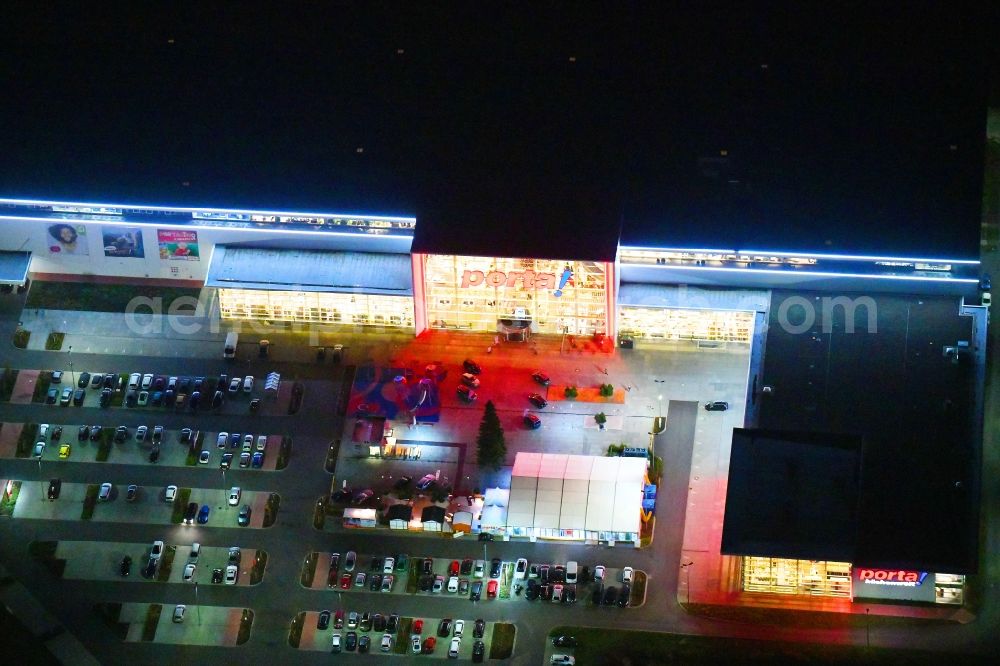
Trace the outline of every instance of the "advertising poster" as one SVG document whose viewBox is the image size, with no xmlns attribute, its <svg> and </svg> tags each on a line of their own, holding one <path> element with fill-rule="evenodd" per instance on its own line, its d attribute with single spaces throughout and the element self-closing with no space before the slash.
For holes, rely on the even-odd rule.
<svg viewBox="0 0 1000 666">
<path fill-rule="evenodd" d="M 121 257 L 144 258 L 144 249 L 141 229 L 134 227 L 113 227 L 105 226 L 101 228 L 105 257 Z"/>
<path fill-rule="evenodd" d="M 160 256 L 161 260 L 181 260 L 198 261 L 200 256 L 197 235 L 197 231 L 175 230 L 157 230 Z"/>
<path fill-rule="evenodd" d="M 48 226 L 47 231 L 47 242 L 50 254 L 57 255 L 68 255 L 85 256 L 90 254 L 87 242 L 85 225 L 61 223 Z"/>
</svg>

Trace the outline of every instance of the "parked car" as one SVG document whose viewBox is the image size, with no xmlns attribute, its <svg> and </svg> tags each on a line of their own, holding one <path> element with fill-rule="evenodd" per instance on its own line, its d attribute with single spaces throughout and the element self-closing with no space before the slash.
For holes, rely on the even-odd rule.
<svg viewBox="0 0 1000 666">
<path fill-rule="evenodd" d="M 98 498 L 99 501 L 109 501 L 111 498 L 112 489 L 113 487 L 111 483 L 106 482 L 101 484 L 99 491 Z"/>
<path fill-rule="evenodd" d="M 415 655 L 421 653 L 422 647 L 420 637 L 416 635 L 411 635 L 411 653 Z"/>
<path fill-rule="evenodd" d="M 328 610 L 323 610 L 318 614 L 317 621 L 317 630 L 325 630 L 329 627 L 331 616 L 331 612 Z"/>
<path fill-rule="evenodd" d="M 218 433 L 217 438 L 217 448 L 222 449 L 226 447 L 228 440 L 229 436 L 228 432 L 223 431 Z"/>
<path fill-rule="evenodd" d="M 127 439 L 128 435 L 128 430 L 126 426 L 121 425 L 116 428 L 114 439 L 115 443 L 122 443 Z"/>
<path fill-rule="evenodd" d="M 547 406 L 547 402 L 544 397 L 537 393 L 530 393 L 527 397 L 530 402 L 537 408 L 542 409 Z"/>
<path fill-rule="evenodd" d="M 131 484 L 127 486 L 126 502 L 133 502 L 137 498 L 138 492 L 138 486 L 135 484 Z"/>
<path fill-rule="evenodd" d="M 185 618 L 186 606 L 181 604 L 175 606 L 174 612 L 171 620 L 175 623 L 183 623 Z"/>
<path fill-rule="evenodd" d="M 199 464 L 207 464 L 210 460 L 210 451 L 206 449 L 200 452 L 198 460 Z"/>
<path fill-rule="evenodd" d="M 461 383 L 471 388 L 479 388 L 480 384 L 480 381 L 478 377 L 470 373 L 463 373 L 460 378 Z"/>
<path fill-rule="evenodd" d="M 51 375 L 51 380 L 49 381 L 53 384 L 60 384 L 62 379 L 63 373 L 62 371 L 53 371 Z"/>
<path fill-rule="evenodd" d="M 416 485 L 416 488 L 421 491 L 427 491 L 433 488 L 437 483 L 437 477 L 433 474 L 427 474 L 418 481 Z"/>
<path fill-rule="evenodd" d="M 242 385 L 243 392 L 247 394 L 252 393 L 254 384 L 254 377 L 249 375 L 244 378 Z"/>
<path fill-rule="evenodd" d="M 433 654 L 435 650 L 436 644 L 436 638 L 432 636 L 427 638 L 423 641 L 422 650 L 422 654 Z"/>
<path fill-rule="evenodd" d="M 74 406 L 82 406 L 85 398 L 85 391 L 82 389 L 77 389 L 74 393 L 72 403 L 73 401 Z"/>
<path fill-rule="evenodd" d="M 500 577 L 502 562 L 499 558 L 494 558 L 491 560 L 490 577 L 495 579 Z"/>
<path fill-rule="evenodd" d="M 219 584 L 223 583 L 224 576 L 224 572 L 222 568 L 214 568 L 212 575 L 212 584 Z"/>
<path fill-rule="evenodd" d="M 353 571 L 356 565 L 356 560 L 357 556 L 355 551 L 348 551 L 346 554 L 344 564 L 344 570 L 349 573 Z"/>
<path fill-rule="evenodd" d="M 90 441 L 95 442 L 99 440 L 101 436 L 103 430 L 102 426 L 98 425 L 91 425 L 89 433 L 89 437 Z"/>
<path fill-rule="evenodd" d="M 175 485 L 168 485 L 165 490 L 164 501 L 168 503 L 172 503 L 175 499 L 177 494 L 178 487 Z"/>
<path fill-rule="evenodd" d="M 539 429 L 542 424 L 540 417 L 532 413 L 528 413 L 523 416 L 523 421 L 524 425 L 530 429 Z"/>
<path fill-rule="evenodd" d="M 256 443 L 256 451 L 260 452 L 264 452 L 266 450 L 267 440 L 267 436 L 262 434 L 257 436 Z"/>
<path fill-rule="evenodd" d="M 532 373 L 532 377 L 535 381 L 541 385 L 546 386 L 550 385 L 550 376 L 539 370 Z"/>
<path fill-rule="evenodd" d="M 225 577 L 225 585 L 234 585 L 237 583 L 239 575 L 239 567 L 234 564 L 230 564 L 226 566 Z"/>
<path fill-rule="evenodd" d="M 78 378 L 77 387 L 80 388 L 86 388 L 89 384 L 91 376 L 89 372 L 82 372 Z"/>
<path fill-rule="evenodd" d="M 58 499 L 61 491 L 61 480 L 57 478 L 53 479 L 50 479 L 49 485 L 47 491 L 47 496 L 49 500 L 53 500 Z"/>
<path fill-rule="evenodd" d="M 485 571 L 485 560 L 476 560 L 474 567 L 474 576 L 478 578 L 483 578 Z"/>
<path fill-rule="evenodd" d="M 475 391 L 468 386 L 464 385 L 459 385 L 456 390 L 456 393 L 459 398 L 468 403 L 474 402 L 478 397 Z"/>
<path fill-rule="evenodd" d="M 196 565 L 192 563 L 187 563 L 184 568 L 182 577 L 184 582 L 191 582 L 194 577 L 196 570 Z"/>
<path fill-rule="evenodd" d="M 33 457 L 37 458 L 41 458 L 43 456 L 46 445 L 45 441 L 38 441 L 35 445 L 33 451 Z"/>
<path fill-rule="evenodd" d="M 706 411 L 724 411 L 728 410 L 729 406 L 728 402 L 724 401 L 715 401 L 706 403 L 705 408 Z"/>
<path fill-rule="evenodd" d="M 220 468 L 225 469 L 230 469 L 233 458 L 233 453 L 224 453 L 220 460 Z"/>
<path fill-rule="evenodd" d="M 256 468 L 261 468 L 263 463 L 264 458 L 264 454 L 258 451 L 253 453 L 251 461 L 251 467 Z"/>
<path fill-rule="evenodd" d="M 150 554 L 150 559 L 156 561 L 160 559 L 164 550 L 165 546 L 164 542 L 161 540 L 155 540 L 152 544 Z"/>
<path fill-rule="evenodd" d="M 480 365 L 474 361 L 470 359 L 465 359 L 463 362 L 463 369 L 468 373 L 475 375 L 481 374 L 482 370 Z"/>
<path fill-rule="evenodd" d="M 634 576 L 634 569 L 630 566 L 625 566 L 622 571 L 622 581 L 625 583 L 632 583 Z"/>
<path fill-rule="evenodd" d="M 209 519 L 210 511 L 210 506 L 206 504 L 201 507 L 199 511 L 197 519 L 198 524 L 207 524 Z"/>
<path fill-rule="evenodd" d="M 487 588 L 487 596 L 491 599 L 497 597 L 498 587 L 498 581 L 494 579 L 489 581 Z"/>
<path fill-rule="evenodd" d="M 71 401 L 73 393 L 73 389 L 69 387 L 65 387 L 62 391 L 59 399 L 60 405 L 67 406 Z M 49 389 L 46 401 L 49 404 L 54 404 L 57 389 Z"/>
<path fill-rule="evenodd" d="M 240 454 L 239 465 L 240 468 L 246 468 L 250 466 L 251 457 L 249 453 L 244 452 Z"/>
<path fill-rule="evenodd" d="M 461 647 L 461 638 L 456 637 L 452 639 L 450 644 L 448 653 L 448 657 L 452 659 L 457 659 L 459 655 Z"/>
<path fill-rule="evenodd" d="M 340 589 L 350 589 L 351 586 L 352 576 L 350 573 L 343 573 L 340 578 Z"/>
<path fill-rule="evenodd" d="M 127 555 L 123 557 L 120 563 L 119 570 L 119 575 L 122 577 L 126 577 L 130 575 L 131 568 L 132 564 L 132 558 Z"/>
<path fill-rule="evenodd" d="M 229 492 L 228 499 L 228 503 L 230 506 L 234 506 L 238 505 L 241 498 L 241 487 L 233 486 Z"/>
<path fill-rule="evenodd" d="M 527 574 L 528 561 L 524 558 L 519 558 L 516 562 L 515 569 L 513 577 L 514 580 L 520 580 L 525 578 Z"/>
<path fill-rule="evenodd" d="M 144 442 L 147 436 L 148 431 L 148 427 L 146 425 L 142 425 L 137 428 L 135 436 L 135 441 L 140 442 Z"/>
<path fill-rule="evenodd" d="M 197 502 L 189 502 L 185 510 L 183 517 L 183 523 L 187 525 L 193 524 L 197 516 L 199 510 L 199 506 Z"/>
<path fill-rule="evenodd" d="M 340 653 L 342 649 L 342 638 L 340 633 L 333 633 L 331 641 L 331 653 Z"/>
<path fill-rule="evenodd" d="M 155 425 L 153 431 L 152 440 L 154 443 L 158 443 L 162 441 L 164 431 L 164 427 L 161 425 Z"/>
</svg>

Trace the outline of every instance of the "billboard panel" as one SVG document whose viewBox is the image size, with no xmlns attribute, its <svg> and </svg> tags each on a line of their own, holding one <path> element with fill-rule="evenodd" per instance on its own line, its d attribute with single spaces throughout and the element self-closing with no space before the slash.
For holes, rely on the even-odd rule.
<svg viewBox="0 0 1000 666">
<path fill-rule="evenodd" d="M 198 261 L 200 257 L 197 232 L 184 230 L 164 230 L 158 229 L 157 234 L 160 256 L 161 260 L 177 260 Z"/>
<path fill-rule="evenodd" d="M 101 230 L 105 257 L 121 257 L 144 258 L 144 249 L 141 229 L 137 227 L 103 226 Z"/>
<path fill-rule="evenodd" d="M 47 226 L 46 240 L 50 254 L 57 255 L 69 255 L 84 256 L 89 255 L 86 234 L 86 226 L 81 224 L 60 223 Z"/>
</svg>

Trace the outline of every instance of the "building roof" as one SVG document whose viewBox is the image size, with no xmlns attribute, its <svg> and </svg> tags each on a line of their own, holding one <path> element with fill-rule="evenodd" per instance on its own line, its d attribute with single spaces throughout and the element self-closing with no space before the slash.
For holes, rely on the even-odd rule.
<svg viewBox="0 0 1000 666">
<path fill-rule="evenodd" d="M 407 504 L 395 504 L 390 506 L 386 512 L 387 519 L 392 520 L 402 520 L 408 522 L 412 519 L 413 508 Z"/>
<path fill-rule="evenodd" d="M 252 248 L 222 245 L 215 247 L 205 286 L 220 288 L 311 291 L 412 296 L 412 274 L 410 257 L 403 254 L 262 248 Z"/>
<path fill-rule="evenodd" d="M 605 457 L 521 452 L 516 455 L 512 473 L 510 502 L 507 520 L 508 527 L 532 528 L 550 530 L 638 533 L 640 528 L 640 513 L 641 495 L 646 469 L 646 460 L 638 458 Z"/>
<path fill-rule="evenodd" d="M 860 491 L 862 439 L 858 436 L 826 433 L 800 433 L 756 430 L 739 428 L 733 430 L 722 544 L 723 554 L 850 562 L 855 558 Z"/>
<path fill-rule="evenodd" d="M 425 523 L 429 522 L 444 523 L 445 519 L 446 511 L 443 507 L 432 505 L 424 508 L 421 513 L 421 522 Z"/>
<path fill-rule="evenodd" d="M 848 316 L 845 307 L 816 308 L 814 325 L 803 333 L 782 303 L 791 298 L 797 303 L 814 302 L 815 293 L 776 291 L 773 296 L 764 356 L 766 360 L 759 384 L 773 387 L 771 393 L 760 396 L 759 426 L 766 429 L 863 435 L 864 441 L 855 557 L 850 561 L 860 566 L 915 569 L 958 574 L 975 572 L 978 568 L 982 432 L 981 393 L 985 359 L 985 322 L 975 323 L 973 316 L 963 314 L 958 298 L 879 295 L 864 296 L 870 307 L 860 306 Z M 945 353 L 948 348 L 958 351 L 957 356 Z"/>
<path fill-rule="evenodd" d="M 0 284 L 17 285 L 23 285 L 26 279 L 31 257 L 31 252 L 20 252 L 0 251 Z"/>
</svg>

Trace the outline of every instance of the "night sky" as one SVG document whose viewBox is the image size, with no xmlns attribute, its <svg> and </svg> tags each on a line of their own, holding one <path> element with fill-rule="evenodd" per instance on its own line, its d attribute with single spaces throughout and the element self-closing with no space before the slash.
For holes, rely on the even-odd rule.
<svg viewBox="0 0 1000 666">
<path fill-rule="evenodd" d="M 38 8 L 36 3 L 6 3 L 0 11 L 0 191 L 2 195 L 417 215 L 422 243 L 473 253 L 539 254 L 574 258 L 574 250 L 614 241 L 681 246 L 977 257 L 989 54 L 984 33 L 993 16 L 909 7 L 896 13 L 848 3 L 820 10 L 818 2 L 731 8 L 730 3 L 634 4 L 548 3 L 515 14 L 509 4 L 353 3 L 175 3 L 95 4 L 90 9 Z"/>
</svg>

